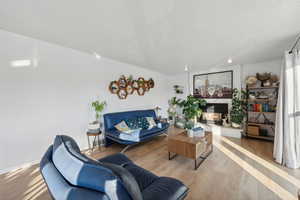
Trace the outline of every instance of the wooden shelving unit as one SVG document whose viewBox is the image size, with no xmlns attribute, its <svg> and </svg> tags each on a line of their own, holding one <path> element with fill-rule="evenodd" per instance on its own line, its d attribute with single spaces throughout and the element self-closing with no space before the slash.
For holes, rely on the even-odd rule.
<svg viewBox="0 0 300 200">
<path fill-rule="evenodd" d="M 269 110 L 264 108 L 268 107 L 267 108 L 271 107 L 271 105 L 276 108 L 277 104 L 278 86 L 273 86 L 271 87 L 247 87 L 246 90 L 248 95 L 248 97 L 250 92 L 259 92 L 267 90 L 269 90 L 269 92 L 273 92 L 276 94 L 274 98 L 270 99 L 251 99 L 249 98 L 245 100 L 247 105 L 247 114 L 246 123 L 244 129 L 244 134 L 246 137 L 266 140 L 269 141 L 274 141 L 275 121 L 276 113 L 275 109 Z M 248 132 L 251 128 L 260 131 L 257 133 L 256 131 L 256 134 L 252 134 Z M 256 110 L 256 109 L 251 110 L 249 109 L 252 105 L 255 109 L 257 104 L 260 109 Z M 255 117 L 256 121 L 249 121 L 249 116 Z M 258 119 L 262 116 L 264 118 L 264 122 L 262 122 Z M 271 115 L 273 120 L 268 120 Z M 265 106 L 267 107 L 263 107 L 263 105 Z M 264 134 L 261 133 L 264 132 Z"/>
</svg>

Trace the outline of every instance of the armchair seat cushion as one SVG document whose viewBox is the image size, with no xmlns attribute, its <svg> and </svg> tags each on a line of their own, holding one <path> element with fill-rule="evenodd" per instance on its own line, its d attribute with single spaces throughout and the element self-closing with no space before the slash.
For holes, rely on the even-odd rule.
<svg viewBox="0 0 300 200">
<path fill-rule="evenodd" d="M 101 159 L 98 160 L 101 162 L 105 162 L 113 164 L 115 164 L 123 166 L 126 170 L 130 172 L 136 180 L 141 190 L 142 191 L 157 179 L 160 178 L 149 171 L 148 171 L 136 165 L 122 153 L 117 153 Z"/>
<path fill-rule="evenodd" d="M 173 178 L 165 177 L 159 177 L 147 170 L 136 165 L 128 158 L 122 153 L 117 153 L 119 154 L 114 154 L 106 157 L 99 160 L 101 162 L 106 162 L 123 166 L 124 168 L 132 174 L 138 184 L 143 196 L 143 200 L 181 200 L 185 198 L 189 189 L 180 181 Z"/>
<path fill-rule="evenodd" d="M 161 177 L 157 179 L 150 185 L 144 190 L 142 191 L 143 199 L 144 200 L 181 200 L 185 198 L 187 194 L 188 190 L 188 188 L 181 182 L 173 178 L 165 177 Z"/>
</svg>

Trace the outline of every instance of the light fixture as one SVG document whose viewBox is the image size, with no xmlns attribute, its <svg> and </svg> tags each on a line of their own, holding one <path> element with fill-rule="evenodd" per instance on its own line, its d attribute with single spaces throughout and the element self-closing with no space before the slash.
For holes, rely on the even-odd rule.
<svg viewBox="0 0 300 200">
<path fill-rule="evenodd" d="M 27 59 L 23 60 L 15 60 L 10 62 L 11 67 L 16 68 L 26 67 L 31 66 L 32 63 L 31 60 Z"/>
<path fill-rule="evenodd" d="M 187 73 L 187 93 L 188 95 L 192 95 L 190 88 L 190 72 L 188 66 L 189 65 L 185 65 L 184 71 Z"/>
<path fill-rule="evenodd" d="M 96 59 L 100 60 L 101 58 L 101 57 L 98 53 L 94 52 L 93 51 L 93 55 L 94 55 Z"/>
<path fill-rule="evenodd" d="M 231 58 L 230 58 L 226 61 L 230 64 L 233 62 Z"/>
<path fill-rule="evenodd" d="M 185 65 L 184 71 L 188 72 L 186 71 L 190 70 L 188 69 L 188 65 Z"/>
</svg>

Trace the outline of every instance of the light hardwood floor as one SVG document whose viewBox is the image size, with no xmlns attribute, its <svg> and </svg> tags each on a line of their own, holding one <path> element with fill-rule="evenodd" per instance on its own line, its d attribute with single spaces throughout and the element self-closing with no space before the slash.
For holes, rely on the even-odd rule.
<svg viewBox="0 0 300 200">
<path fill-rule="evenodd" d="M 127 156 L 140 166 L 145 168 L 160 176 L 169 176 L 179 179 L 185 183 L 190 189 L 187 199 L 194 200 L 246 200 L 250 199 L 257 200 L 297 199 L 297 190 L 300 186 L 300 169 L 292 170 L 281 166 L 274 163 L 272 159 L 272 143 L 258 140 L 246 139 L 237 139 L 214 136 L 214 152 L 202 164 L 196 172 L 193 168 L 193 161 L 183 157 L 178 156 L 170 161 L 168 160 L 167 145 L 167 137 L 161 136 L 150 141 L 129 149 L 126 153 Z M 38 165 L 18 170 L 6 174 L 0 175 L 0 200 L 37 199 L 46 200 L 50 198 L 45 185 L 39 172 Z M 114 145 L 101 151 L 95 151 L 88 154 L 94 158 L 100 158 L 120 151 L 123 146 Z M 176 132 L 179 130 L 171 128 L 168 132 Z"/>
</svg>

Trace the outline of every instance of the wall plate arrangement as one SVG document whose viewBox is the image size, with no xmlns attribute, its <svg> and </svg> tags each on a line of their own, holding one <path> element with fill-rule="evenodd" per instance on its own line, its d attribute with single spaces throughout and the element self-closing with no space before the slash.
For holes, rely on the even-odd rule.
<svg viewBox="0 0 300 200">
<path fill-rule="evenodd" d="M 143 96 L 146 92 L 150 91 L 150 89 L 154 88 L 155 84 L 153 79 L 151 78 L 148 80 L 146 80 L 142 77 L 137 78 L 139 79 L 134 80 L 132 76 L 127 77 L 123 75 L 117 80 L 113 81 L 110 82 L 109 89 L 112 94 L 117 94 L 120 100 L 121 99 L 126 99 L 128 95 L 132 95 L 136 91 L 139 96 Z"/>
</svg>

